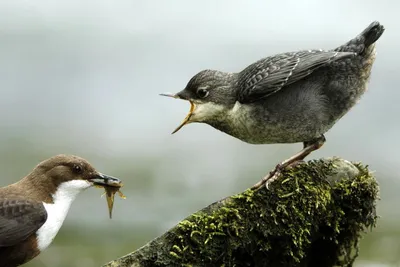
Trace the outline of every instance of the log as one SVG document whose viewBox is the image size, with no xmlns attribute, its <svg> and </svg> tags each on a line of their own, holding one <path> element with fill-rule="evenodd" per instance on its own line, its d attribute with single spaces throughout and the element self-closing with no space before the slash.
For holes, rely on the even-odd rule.
<svg viewBox="0 0 400 267">
<path fill-rule="evenodd" d="M 135 251 L 103 265 L 104 267 L 191 266 L 229 266 L 309 267 L 352 266 L 358 254 L 358 243 L 363 233 L 375 226 L 377 218 L 376 209 L 379 188 L 377 182 L 366 166 L 359 163 L 354 163 L 338 158 L 328 158 L 305 162 L 283 171 L 282 175 L 267 188 L 263 187 L 258 190 L 248 189 L 241 193 L 220 200 L 191 215 L 166 232 Z"/>
</svg>

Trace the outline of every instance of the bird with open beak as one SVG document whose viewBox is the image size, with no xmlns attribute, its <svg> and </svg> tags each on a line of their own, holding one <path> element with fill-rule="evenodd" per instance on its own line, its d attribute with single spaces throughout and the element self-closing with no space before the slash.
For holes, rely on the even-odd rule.
<svg viewBox="0 0 400 267">
<path fill-rule="evenodd" d="M 176 94 L 163 94 L 161 95 L 189 101 L 191 105 L 189 113 L 173 134 L 185 125 L 194 122 L 205 123 L 225 133 L 251 144 L 296 143 L 303 142 L 303 150 L 277 165 L 272 171 L 252 188 L 258 188 L 264 184 L 268 185 L 277 178 L 282 169 L 302 160 L 313 151 L 319 149 L 325 142 L 324 134 L 343 116 L 354 106 L 366 90 L 375 58 L 375 43 L 380 37 L 384 31 L 384 27 L 378 22 L 373 22 L 367 28 L 354 38 L 342 45 L 332 50 L 304 50 L 279 54 L 261 59 L 237 73 L 231 73 L 214 70 L 203 70 L 191 78 L 185 89 Z"/>
</svg>

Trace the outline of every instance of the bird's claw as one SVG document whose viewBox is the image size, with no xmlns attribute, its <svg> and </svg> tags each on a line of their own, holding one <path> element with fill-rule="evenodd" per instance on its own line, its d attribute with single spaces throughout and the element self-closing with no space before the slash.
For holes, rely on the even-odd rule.
<svg viewBox="0 0 400 267">
<path fill-rule="evenodd" d="M 281 170 L 285 167 L 280 163 L 276 165 L 276 166 L 273 170 L 269 172 L 269 174 L 262 178 L 261 181 L 260 181 L 251 188 L 253 189 L 257 189 L 261 187 L 263 185 L 265 185 L 268 190 L 269 188 L 269 184 L 276 180 L 279 176 L 281 172 Z"/>
<path fill-rule="evenodd" d="M 265 185 L 266 189 L 269 190 L 269 185 L 273 182 L 278 179 L 281 174 L 281 169 L 277 169 L 276 168 L 275 173 L 268 175 L 270 176 L 267 180 L 266 178 Z"/>
<path fill-rule="evenodd" d="M 268 175 L 262 178 L 262 180 L 253 186 L 252 189 L 257 189 L 264 185 L 268 191 L 271 183 L 277 180 L 282 173 L 282 171 L 286 168 L 291 168 L 296 166 L 299 164 L 304 163 L 304 161 L 303 160 L 299 160 L 286 165 L 282 163 L 277 164 L 275 168 L 271 171 L 270 171 Z"/>
</svg>

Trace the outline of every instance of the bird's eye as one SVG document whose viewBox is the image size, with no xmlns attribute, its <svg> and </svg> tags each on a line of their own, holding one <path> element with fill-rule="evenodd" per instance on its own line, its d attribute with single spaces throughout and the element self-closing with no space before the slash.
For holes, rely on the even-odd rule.
<svg viewBox="0 0 400 267">
<path fill-rule="evenodd" d="M 73 172 L 78 174 L 82 173 L 82 169 L 83 170 L 81 166 L 79 165 L 74 165 L 73 168 Z"/>
<path fill-rule="evenodd" d="M 205 98 L 209 95 L 209 91 L 207 89 L 201 88 L 197 90 L 197 95 L 201 98 Z"/>
</svg>

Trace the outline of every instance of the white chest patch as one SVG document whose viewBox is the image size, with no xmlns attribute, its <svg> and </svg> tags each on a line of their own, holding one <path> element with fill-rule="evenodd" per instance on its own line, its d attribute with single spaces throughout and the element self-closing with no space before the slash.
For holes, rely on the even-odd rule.
<svg viewBox="0 0 400 267">
<path fill-rule="evenodd" d="M 53 196 L 53 203 L 43 203 L 45 208 L 47 212 L 47 219 L 44 225 L 37 231 L 38 247 L 41 252 L 48 247 L 51 243 L 55 237 L 64 221 L 69 210 L 71 204 L 75 199 L 79 193 L 86 189 L 92 185 L 87 181 L 81 180 L 73 180 L 60 184 L 57 190 Z"/>
</svg>

